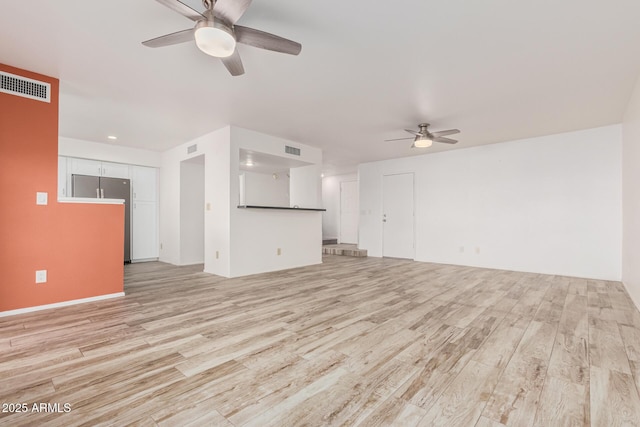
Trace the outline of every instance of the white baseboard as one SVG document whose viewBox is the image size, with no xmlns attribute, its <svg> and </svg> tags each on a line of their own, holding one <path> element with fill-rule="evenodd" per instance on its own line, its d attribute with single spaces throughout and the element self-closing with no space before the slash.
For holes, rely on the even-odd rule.
<svg viewBox="0 0 640 427">
<path fill-rule="evenodd" d="M 62 307 L 79 304 L 104 300 L 108 299 L 122 297 L 126 295 L 123 291 L 119 293 L 109 294 L 81 299 L 66 301 L 50 304 L 19 309 L 1 312 L 0 313 L 0 317 L 3 317 L 16 315 L 38 311 L 43 310 Z"/>
<path fill-rule="evenodd" d="M 156 257 L 154 258 L 150 258 L 136 259 L 132 259 L 131 262 L 132 263 L 152 262 L 156 262 L 160 260 Z"/>
</svg>

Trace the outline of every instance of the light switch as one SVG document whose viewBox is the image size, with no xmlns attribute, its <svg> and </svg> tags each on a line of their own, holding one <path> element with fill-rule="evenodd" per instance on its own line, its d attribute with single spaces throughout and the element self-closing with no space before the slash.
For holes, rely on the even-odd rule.
<svg viewBox="0 0 640 427">
<path fill-rule="evenodd" d="M 211 211 L 211 203 L 206 203 L 206 209 L 207 211 Z"/>
<path fill-rule="evenodd" d="M 47 270 L 37 270 L 36 272 L 35 279 L 35 283 L 46 283 L 47 281 Z"/>
<path fill-rule="evenodd" d="M 48 203 L 48 193 L 46 192 L 37 192 L 36 203 L 38 205 L 47 205 Z"/>
</svg>

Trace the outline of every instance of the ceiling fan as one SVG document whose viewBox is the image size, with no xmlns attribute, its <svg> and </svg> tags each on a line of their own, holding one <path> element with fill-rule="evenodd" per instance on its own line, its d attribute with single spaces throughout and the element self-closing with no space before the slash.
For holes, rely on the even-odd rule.
<svg viewBox="0 0 640 427">
<path fill-rule="evenodd" d="M 414 142 L 411 147 L 414 148 L 427 148 L 431 146 L 433 142 L 437 142 L 451 144 L 455 144 L 459 141 L 453 139 L 447 138 L 444 136 L 460 133 L 459 129 L 453 129 L 436 132 L 429 132 L 427 128 L 431 125 L 427 123 L 422 123 L 418 125 L 419 127 L 419 131 L 415 131 L 407 129 L 405 131 L 415 136 L 414 137 L 391 139 L 384 141 L 393 141 L 414 139 Z"/>
<path fill-rule="evenodd" d="M 154 48 L 194 41 L 200 50 L 209 55 L 220 58 L 225 66 L 232 76 L 244 75 L 244 68 L 236 46 L 236 42 L 272 51 L 294 55 L 298 55 L 302 48 L 301 44 L 275 35 L 251 28 L 235 25 L 250 5 L 252 0 L 203 0 L 203 4 L 206 9 L 203 13 L 198 12 L 179 0 L 156 0 L 160 3 L 178 13 L 196 22 L 195 27 L 162 36 L 142 42 L 145 46 Z"/>
</svg>

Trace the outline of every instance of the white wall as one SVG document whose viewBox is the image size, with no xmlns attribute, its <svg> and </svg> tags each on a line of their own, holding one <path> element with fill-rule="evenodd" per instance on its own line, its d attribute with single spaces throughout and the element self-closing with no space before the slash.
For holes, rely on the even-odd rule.
<svg viewBox="0 0 640 427">
<path fill-rule="evenodd" d="M 244 203 L 238 202 L 241 204 L 267 206 L 280 206 L 289 207 L 289 182 L 288 171 L 283 171 L 275 174 L 277 178 L 274 178 L 274 173 L 261 173 L 246 171 L 240 172 L 244 176 L 245 196 Z"/>
<path fill-rule="evenodd" d="M 322 194 L 321 171 L 321 164 L 315 164 L 313 165 L 291 168 L 290 171 L 290 206 L 304 208 L 322 208 Z"/>
<path fill-rule="evenodd" d="M 622 188 L 623 192 L 623 238 L 622 261 L 622 280 L 637 307 L 640 308 L 640 265 L 639 261 L 640 249 L 640 78 L 637 82 L 625 115 L 623 125 L 623 146 L 622 150 L 623 168 Z"/>
<path fill-rule="evenodd" d="M 160 239 L 161 243 L 160 260 L 174 264 L 181 264 L 180 205 L 180 177 L 181 161 L 205 154 L 204 172 L 205 194 L 204 257 L 204 271 L 226 277 L 230 276 L 230 167 L 229 163 L 230 149 L 230 128 L 226 127 L 188 142 L 163 153 L 160 177 Z M 197 144 L 197 151 L 188 155 L 187 147 Z"/>
<path fill-rule="evenodd" d="M 421 261 L 614 280 L 621 280 L 621 127 L 617 125 L 594 129 L 431 154 L 421 156 L 360 165 L 360 247 L 368 250 L 370 256 L 382 256 L 382 176 L 387 174 L 415 172 L 416 209 L 415 214 L 416 246 L 416 260 Z"/>
<path fill-rule="evenodd" d="M 81 158 L 112 162 L 154 167 L 160 167 L 162 162 L 162 154 L 159 152 L 121 146 L 69 138 L 59 137 L 58 146 L 58 151 L 60 156 L 64 156 Z"/>
<path fill-rule="evenodd" d="M 339 235 L 340 215 L 340 186 L 341 182 L 352 181 L 358 181 L 357 173 L 351 173 L 342 175 L 328 176 L 322 179 L 322 194 L 323 206 L 326 210 L 322 216 L 322 231 L 323 239 L 338 239 Z"/>
<path fill-rule="evenodd" d="M 181 249 L 180 216 L 180 162 L 204 154 L 205 203 L 205 207 L 204 271 L 226 277 L 234 277 L 321 263 L 321 212 L 251 210 L 239 209 L 239 159 L 240 149 L 247 149 L 275 155 L 284 155 L 284 144 L 301 148 L 303 155 L 290 157 L 310 163 L 322 164 L 322 154 L 318 149 L 240 128 L 227 127 L 208 134 L 163 153 L 160 182 L 161 209 L 160 222 L 161 249 L 160 260 L 178 265 L 181 261 Z M 198 147 L 196 152 L 187 155 L 187 147 L 194 145 Z M 281 248 L 281 255 L 277 255 L 277 248 Z"/>
<path fill-rule="evenodd" d="M 205 198 L 204 194 L 205 190 L 204 179 L 204 154 L 193 159 L 186 160 L 181 162 L 180 181 L 181 190 L 180 193 L 180 219 L 181 223 L 180 236 L 181 245 L 180 264 L 185 265 L 204 263 L 204 218 Z"/>
</svg>

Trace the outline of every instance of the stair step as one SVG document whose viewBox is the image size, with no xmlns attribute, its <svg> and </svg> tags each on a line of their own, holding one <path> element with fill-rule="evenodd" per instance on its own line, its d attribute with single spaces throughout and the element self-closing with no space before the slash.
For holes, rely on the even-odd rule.
<svg viewBox="0 0 640 427">
<path fill-rule="evenodd" d="M 367 249 L 359 249 L 354 245 L 335 245 L 329 245 L 323 246 L 322 253 L 326 255 L 351 256 L 349 257 L 367 257 Z"/>
</svg>

